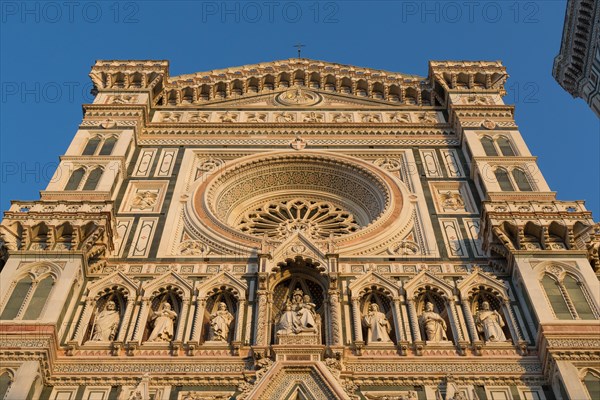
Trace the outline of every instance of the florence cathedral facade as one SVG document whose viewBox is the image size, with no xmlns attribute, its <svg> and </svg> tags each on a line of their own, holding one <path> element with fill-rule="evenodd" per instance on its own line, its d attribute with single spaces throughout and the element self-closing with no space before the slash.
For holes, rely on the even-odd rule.
<svg viewBox="0 0 600 400">
<path fill-rule="evenodd" d="M 559 201 L 548 186 L 514 121 L 514 107 L 503 103 L 507 73 L 499 61 L 431 61 L 425 77 L 299 58 L 171 77 L 167 61 L 98 61 L 91 69 L 95 100 L 83 106 L 83 119 L 56 172 L 38 201 L 12 201 L 1 222 L 2 264 L 0 294 L 0 399 L 62 400 L 374 399 L 384 400 L 591 400 L 600 392 L 600 229 L 581 201 Z"/>
</svg>

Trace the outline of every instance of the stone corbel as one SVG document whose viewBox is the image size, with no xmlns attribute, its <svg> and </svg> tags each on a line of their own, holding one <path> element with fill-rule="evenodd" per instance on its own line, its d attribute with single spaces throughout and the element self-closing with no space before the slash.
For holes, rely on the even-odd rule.
<svg viewBox="0 0 600 400">
<path fill-rule="evenodd" d="M 365 342 L 361 340 L 362 341 L 355 341 L 354 344 L 355 354 L 358 356 L 362 356 L 362 350 L 364 349 L 365 343 Z"/>
<path fill-rule="evenodd" d="M 180 340 L 175 340 L 171 342 L 171 355 L 174 356 L 179 356 L 179 353 L 180 351 L 183 347 L 183 342 Z"/>
<path fill-rule="evenodd" d="M 139 345 L 137 342 L 133 341 L 129 341 L 125 346 L 126 355 L 129 356 L 133 356 L 135 355 L 135 351 L 138 349 Z"/>
<path fill-rule="evenodd" d="M 124 347 L 124 343 L 119 341 L 116 341 L 111 343 L 111 355 L 114 356 L 119 356 L 121 352 L 121 348 L 122 350 Z"/>
</svg>

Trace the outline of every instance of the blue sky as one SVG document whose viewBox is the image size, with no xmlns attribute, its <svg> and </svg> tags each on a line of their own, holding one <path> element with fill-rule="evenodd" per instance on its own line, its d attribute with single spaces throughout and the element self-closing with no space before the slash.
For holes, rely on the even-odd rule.
<svg viewBox="0 0 600 400">
<path fill-rule="evenodd" d="M 91 102 L 89 72 L 96 59 L 167 59 L 173 75 L 294 57 L 297 51 L 291 46 L 298 42 L 304 43 L 303 57 L 427 76 L 427 60 L 502 60 L 510 75 L 505 102 L 516 105 L 516 120 L 549 185 L 562 200 L 584 200 L 598 221 L 600 213 L 600 122 L 583 101 L 572 99 L 551 77 L 553 59 L 559 51 L 566 1 L 321 1 L 263 1 L 251 2 L 177 1 L 4 1 L 0 2 L 0 79 L 2 86 L 0 106 L 0 210 L 8 208 L 10 199 L 38 199 L 38 191 L 44 189 L 56 166 L 60 155 L 64 153 L 82 118 L 81 103 Z"/>
</svg>

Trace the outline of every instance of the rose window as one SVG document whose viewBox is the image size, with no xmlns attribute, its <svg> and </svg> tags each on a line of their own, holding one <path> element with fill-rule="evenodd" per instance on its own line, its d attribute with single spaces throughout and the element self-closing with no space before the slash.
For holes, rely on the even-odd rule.
<svg viewBox="0 0 600 400">
<path fill-rule="evenodd" d="M 284 239 L 292 234 L 297 232 L 314 239 L 325 239 L 331 236 L 339 236 L 356 232 L 360 227 L 352 214 L 329 202 L 297 199 L 287 201 L 268 202 L 261 208 L 246 213 L 238 225 L 238 229 L 245 233 L 257 236 L 267 236 L 275 238 Z"/>
</svg>

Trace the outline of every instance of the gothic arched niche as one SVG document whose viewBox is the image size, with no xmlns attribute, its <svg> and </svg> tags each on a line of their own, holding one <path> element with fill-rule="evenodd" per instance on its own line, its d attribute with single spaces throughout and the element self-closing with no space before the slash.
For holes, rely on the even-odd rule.
<svg viewBox="0 0 600 400">
<path fill-rule="evenodd" d="M 107 289 L 100 294 L 97 300 L 84 337 L 83 342 L 107 342 L 116 340 L 122 327 L 123 315 L 126 308 L 126 297 L 119 290 Z"/>
<path fill-rule="evenodd" d="M 309 302 L 314 304 L 314 311 L 316 315 L 315 321 L 317 325 L 316 329 L 320 334 L 321 343 L 326 343 L 325 332 L 323 328 L 323 324 L 325 320 L 325 308 L 324 304 L 325 296 L 325 288 L 316 278 L 304 273 L 294 273 L 284 274 L 285 278 L 281 280 L 274 286 L 273 293 L 273 301 L 271 313 L 271 339 L 272 343 L 276 343 L 276 337 L 277 327 L 280 321 L 282 314 L 285 310 L 287 304 L 291 304 L 294 308 L 298 307 L 303 303 Z"/>
<path fill-rule="evenodd" d="M 471 311 L 474 318 L 478 334 L 482 340 L 497 342 L 504 342 L 509 341 L 512 337 L 507 317 L 503 311 L 502 303 L 500 299 L 488 290 L 482 289 L 474 293 L 471 302 Z M 503 336 L 498 334 L 493 340 L 488 340 L 486 330 L 487 332 L 486 323 L 481 315 L 486 315 L 482 313 L 489 314 L 489 321 L 494 324 L 494 329 L 501 329 Z M 496 313 L 496 316 L 490 315 Z"/>
<path fill-rule="evenodd" d="M 416 305 L 417 315 L 419 315 L 419 327 L 421 334 L 421 338 L 426 341 L 438 342 L 449 341 L 453 341 L 453 334 L 445 298 L 437 292 L 433 290 L 424 290 L 417 296 Z M 425 313 L 435 313 L 440 317 L 443 323 L 439 320 L 431 323 L 431 329 L 423 317 Z M 433 306 L 428 306 L 429 303 Z"/>
<path fill-rule="evenodd" d="M 237 309 L 238 305 L 236 300 L 232 294 L 225 291 L 219 291 L 207 298 L 203 319 L 203 327 L 202 329 L 204 341 L 224 341 L 218 337 L 219 333 L 214 331 L 211 326 L 211 316 L 219 310 L 221 303 L 224 303 L 228 313 L 233 317 L 238 316 Z M 234 336 L 234 320 L 232 320 L 229 327 L 225 340 L 226 343 L 231 343 Z"/>
<path fill-rule="evenodd" d="M 370 344 L 369 335 L 368 333 L 369 329 L 364 322 L 364 317 L 368 315 L 372 304 L 377 304 L 377 311 L 384 313 L 389 325 L 390 329 L 388 333 L 390 339 L 393 343 L 397 343 L 397 334 L 394 328 L 394 323 L 392 307 L 392 303 L 389 297 L 379 290 L 368 290 L 363 296 L 360 302 L 361 324 L 363 336 L 366 340 L 367 345 Z"/>
<path fill-rule="evenodd" d="M 181 315 L 182 303 L 181 295 L 175 290 L 171 289 L 160 289 L 151 302 L 148 318 L 142 341 L 157 342 L 167 343 L 171 341 L 176 337 L 178 329 L 183 326 L 180 323 L 183 316 Z M 172 329 L 169 329 L 169 318 L 172 322 Z"/>
</svg>

